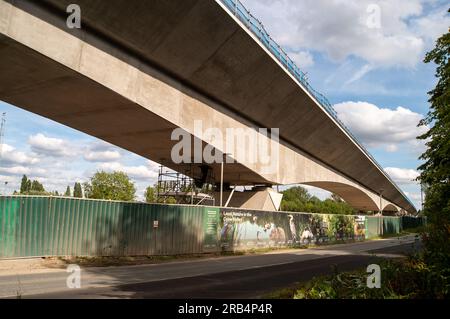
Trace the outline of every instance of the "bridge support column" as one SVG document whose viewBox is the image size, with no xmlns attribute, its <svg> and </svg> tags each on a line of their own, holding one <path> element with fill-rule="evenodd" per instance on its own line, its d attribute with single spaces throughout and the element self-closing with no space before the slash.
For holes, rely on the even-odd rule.
<svg viewBox="0 0 450 319">
<path fill-rule="evenodd" d="M 235 190 L 229 202 L 228 207 L 241 208 L 260 210 L 274 211 L 278 211 L 280 209 L 282 197 L 283 195 L 277 192 L 271 188 L 266 186 L 262 187 L 256 187 L 252 190 L 240 192 Z M 224 190 L 223 197 L 228 199 L 232 191 L 228 189 L 229 190 Z M 219 193 L 215 193 L 216 202 L 220 195 Z"/>
</svg>

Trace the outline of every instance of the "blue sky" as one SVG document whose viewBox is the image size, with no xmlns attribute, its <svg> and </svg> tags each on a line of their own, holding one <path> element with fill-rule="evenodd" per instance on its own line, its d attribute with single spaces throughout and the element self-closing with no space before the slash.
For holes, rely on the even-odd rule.
<svg viewBox="0 0 450 319">
<path fill-rule="evenodd" d="M 432 48 L 437 37 L 447 31 L 450 24 L 446 1 L 399 0 L 395 1 L 282 0 L 240 0 L 265 26 L 274 39 L 282 45 L 302 70 L 306 72 L 312 85 L 326 95 L 337 111 L 340 118 L 348 126 L 410 198 L 416 206 L 420 208 L 420 187 L 412 180 L 417 176 L 418 156 L 424 151 L 424 145 L 414 138 L 425 129 L 415 126 L 428 110 L 427 93 L 437 81 L 434 76 L 435 66 L 422 63 L 425 53 Z M 103 142 L 97 139 L 0 101 L 0 112 L 7 112 L 7 121 L 0 170 L 0 193 L 9 193 L 18 188 L 22 174 L 41 180 L 47 189 L 62 192 L 76 181 L 84 182 L 98 169 L 126 171 L 136 183 L 138 198 L 142 198 L 145 187 L 156 182 L 158 164 Z M 329 196 L 327 192 L 315 189 L 310 191 L 322 198 Z"/>
</svg>

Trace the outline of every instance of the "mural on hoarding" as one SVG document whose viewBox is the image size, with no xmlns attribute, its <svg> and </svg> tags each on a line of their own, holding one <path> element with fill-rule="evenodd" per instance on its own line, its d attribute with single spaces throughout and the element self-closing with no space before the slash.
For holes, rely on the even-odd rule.
<svg viewBox="0 0 450 319">
<path fill-rule="evenodd" d="M 330 241 L 347 240 L 362 240 L 365 236 L 365 216 L 329 215 L 298 213 L 274 212 L 256 211 L 232 209 L 222 209 L 220 219 L 220 243 L 223 248 L 271 247 L 297 245 L 318 244 Z"/>
</svg>

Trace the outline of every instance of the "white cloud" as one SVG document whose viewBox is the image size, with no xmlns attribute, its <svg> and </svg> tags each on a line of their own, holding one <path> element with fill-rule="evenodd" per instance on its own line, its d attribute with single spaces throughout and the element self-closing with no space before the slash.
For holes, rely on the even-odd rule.
<svg viewBox="0 0 450 319">
<path fill-rule="evenodd" d="M 416 19 L 412 21 L 412 29 L 418 34 L 427 39 L 430 44 L 442 35 L 447 32 L 450 24 L 449 20 L 449 16 L 447 12 L 446 7 L 442 6 L 434 10 L 427 15 Z"/>
<path fill-rule="evenodd" d="M 69 143 L 63 139 L 55 138 L 48 137 L 41 133 L 39 133 L 29 137 L 28 142 L 34 152 L 38 154 L 55 157 L 69 156 L 74 155 L 74 149 L 70 147 Z"/>
<path fill-rule="evenodd" d="M 308 52 L 304 51 L 299 51 L 301 52 L 293 52 L 288 54 L 289 56 L 296 64 L 300 69 L 306 68 L 311 66 L 314 65 L 314 60 L 312 54 Z"/>
<path fill-rule="evenodd" d="M 117 160 L 121 157 L 121 154 L 117 151 L 90 151 L 85 154 L 84 155 L 84 159 L 91 162 L 109 162 Z"/>
<path fill-rule="evenodd" d="M 450 20 L 445 14 L 446 8 L 437 8 L 436 13 L 424 12 L 423 0 L 355 0 L 351 1 L 333 0 L 243 0 L 243 2 L 258 19 L 262 21 L 273 38 L 283 46 L 295 50 L 307 49 L 326 53 L 333 61 L 341 61 L 350 56 L 355 56 L 363 59 L 373 65 L 413 67 L 421 61 L 427 44 L 438 34 L 445 32 Z M 373 21 L 374 12 L 366 10 L 371 6 L 375 5 L 379 8 L 380 28 L 375 28 L 368 22 Z"/>
<path fill-rule="evenodd" d="M 3 165 L 26 164 L 34 164 L 38 162 L 39 160 L 38 158 L 31 156 L 28 155 L 21 151 L 16 150 L 13 146 L 7 144 L 3 144 L 2 147 L 1 160 L 1 164 Z"/>
<path fill-rule="evenodd" d="M 118 149 L 118 147 L 114 145 L 104 141 L 100 140 L 97 140 L 89 144 L 89 150 L 97 152 L 104 151 L 109 151 L 113 150 Z"/>
<path fill-rule="evenodd" d="M 414 180 L 419 176 L 419 172 L 413 169 L 408 169 L 392 167 L 387 167 L 383 169 L 385 170 L 385 171 L 396 183 L 401 184 L 417 184 L 418 182 Z"/>
<path fill-rule="evenodd" d="M 138 180 L 145 180 L 154 179 L 159 175 L 156 169 L 150 165 L 146 166 L 142 165 L 136 166 L 126 166 L 118 162 L 111 162 L 109 163 L 103 163 L 98 166 L 99 169 L 107 171 L 122 171 L 126 173 L 130 178 Z"/>
<path fill-rule="evenodd" d="M 7 175 L 14 175 L 18 176 L 23 175 L 44 176 L 47 173 L 45 169 L 32 167 L 18 166 L 14 166 L 10 167 L 0 167 L 0 173 Z"/>
<path fill-rule="evenodd" d="M 398 146 L 394 144 L 388 144 L 385 149 L 387 152 L 392 153 L 398 151 Z"/>
<path fill-rule="evenodd" d="M 428 129 L 425 127 L 417 127 L 417 125 L 424 116 L 403 107 L 398 107 L 395 109 L 381 108 L 373 104 L 365 102 L 345 102 L 334 105 L 337 115 L 363 143 L 372 147 L 384 146 L 388 152 L 394 152 L 398 150 L 399 144 L 405 143 L 416 148 L 421 142 L 417 141 L 416 137 L 424 133 Z"/>
<path fill-rule="evenodd" d="M 315 196 L 321 200 L 324 200 L 330 197 L 332 193 L 323 189 L 316 187 L 308 185 L 302 185 L 304 184 L 300 185 L 300 186 L 308 190 L 309 194 L 313 196 Z"/>
<path fill-rule="evenodd" d="M 420 203 L 422 199 L 422 195 L 420 193 L 408 192 L 404 192 L 405 194 L 406 195 L 412 200 Z M 420 206 L 419 204 L 418 207 Z"/>
</svg>

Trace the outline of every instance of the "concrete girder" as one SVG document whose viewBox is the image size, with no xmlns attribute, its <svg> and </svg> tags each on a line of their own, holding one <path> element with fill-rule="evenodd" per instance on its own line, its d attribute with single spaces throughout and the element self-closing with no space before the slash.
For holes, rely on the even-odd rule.
<svg viewBox="0 0 450 319">
<path fill-rule="evenodd" d="M 313 182 L 302 183 L 304 184 L 320 188 L 336 194 L 339 196 L 352 207 L 364 211 L 378 211 L 379 209 L 378 198 L 372 193 L 368 192 L 361 188 L 353 185 L 342 183 L 332 182 L 317 181 Z"/>
<path fill-rule="evenodd" d="M 383 209 L 383 212 L 396 212 L 396 213 L 400 211 L 400 208 L 394 204 L 390 203 L 389 203 L 385 205 Z"/>
</svg>

